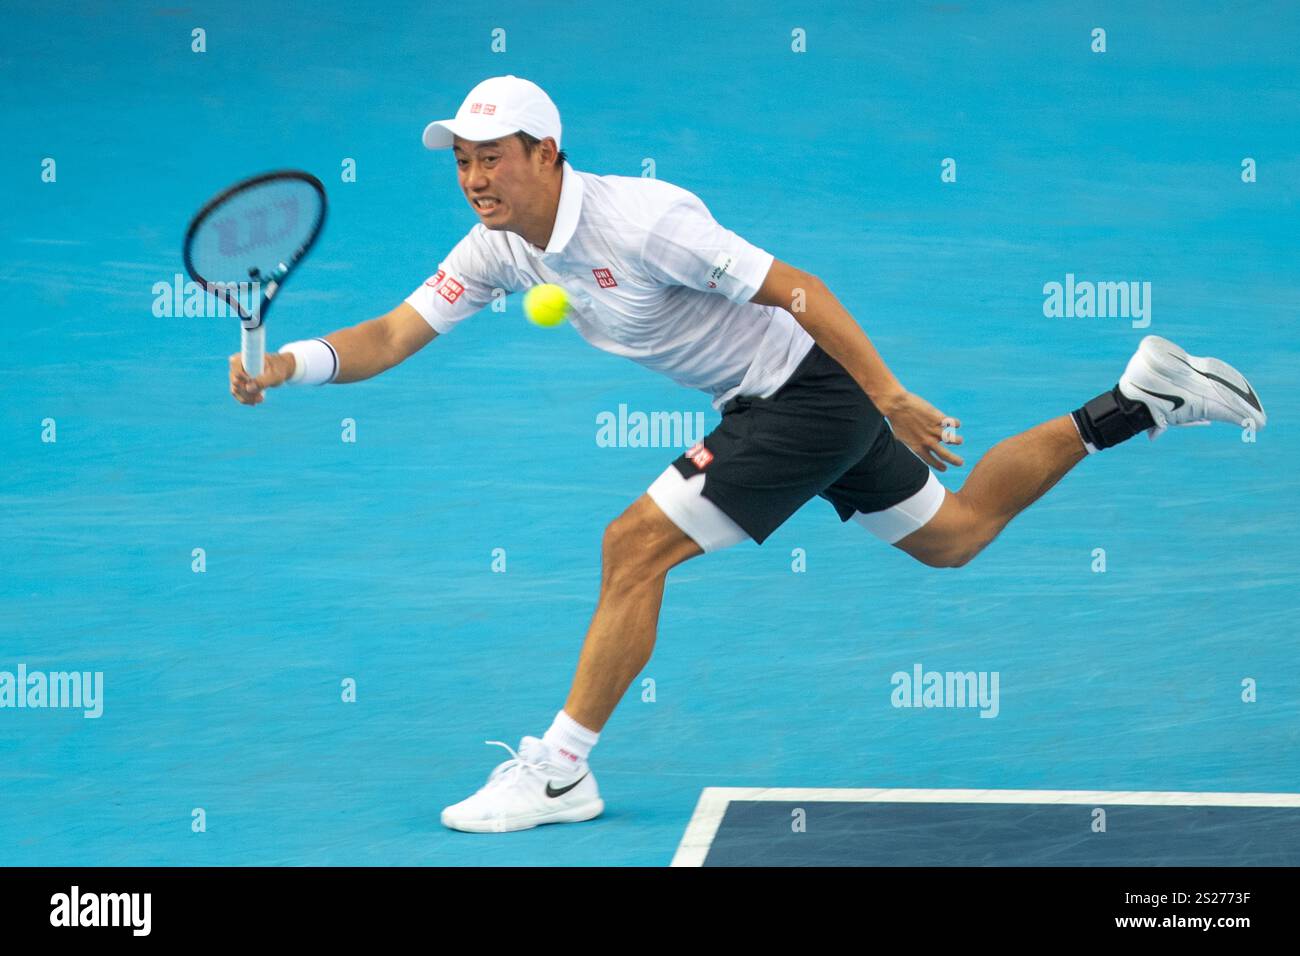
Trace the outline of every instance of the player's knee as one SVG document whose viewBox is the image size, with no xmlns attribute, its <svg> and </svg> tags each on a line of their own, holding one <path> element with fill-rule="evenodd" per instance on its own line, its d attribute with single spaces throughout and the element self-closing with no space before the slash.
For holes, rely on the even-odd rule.
<svg viewBox="0 0 1300 956">
<path fill-rule="evenodd" d="M 939 569 L 959 568 L 965 566 L 975 556 L 975 552 L 953 549 L 945 549 L 932 552 L 911 554 L 915 559 L 928 567 Z"/>
<path fill-rule="evenodd" d="M 632 523 L 627 519 L 625 514 L 613 520 L 606 526 L 602 540 L 602 560 L 607 566 L 612 562 L 621 558 L 629 552 L 634 534 Z"/>
<path fill-rule="evenodd" d="M 937 555 L 937 562 L 934 566 L 948 568 L 961 568 L 968 564 L 985 549 L 1001 530 L 1002 523 L 986 516 L 976 507 L 969 504 L 958 494 L 954 499 L 961 505 L 960 520 L 953 525 L 951 535 Z"/>
<path fill-rule="evenodd" d="M 965 547 L 957 550 L 948 556 L 948 560 L 943 566 L 949 568 L 960 568 L 968 565 L 983 548 L 979 548 Z"/>
<path fill-rule="evenodd" d="M 973 555 L 968 556 L 960 551 L 945 549 L 938 550 L 921 553 L 912 553 L 912 557 L 929 568 L 944 569 L 964 566 Z"/>
<path fill-rule="evenodd" d="M 996 535 L 997 531 L 989 527 L 980 527 L 958 541 L 946 553 L 943 567 L 956 568 L 964 567 L 983 551 Z"/>
<path fill-rule="evenodd" d="M 987 545 L 994 536 L 981 532 L 967 535 L 955 536 L 939 545 L 923 550 L 912 550 L 911 555 L 926 566 L 942 569 L 966 567 Z"/>
<path fill-rule="evenodd" d="M 633 506 L 608 524 L 602 538 L 602 562 L 603 576 L 607 579 L 637 581 L 645 579 L 649 575 L 666 572 L 667 568 L 663 566 L 665 559 L 654 528 Z"/>
</svg>

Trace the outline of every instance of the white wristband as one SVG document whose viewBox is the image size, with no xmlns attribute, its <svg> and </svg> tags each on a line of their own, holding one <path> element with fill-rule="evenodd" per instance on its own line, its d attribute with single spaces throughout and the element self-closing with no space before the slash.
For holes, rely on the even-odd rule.
<svg viewBox="0 0 1300 956">
<path fill-rule="evenodd" d="M 337 375 L 339 365 L 337 353 L 333 346 L 323 338 L 291 342 L 281 348 L 279 352 L 291 354 L 295 357 L 295 370 L 285 384 L 319 385 L 334 381 Z"/>
</svg>

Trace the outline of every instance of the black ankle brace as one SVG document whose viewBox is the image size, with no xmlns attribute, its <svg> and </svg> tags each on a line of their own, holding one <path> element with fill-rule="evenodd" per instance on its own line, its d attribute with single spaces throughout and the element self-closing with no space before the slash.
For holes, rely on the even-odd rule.
<svg viewBox="0 0 1300 956">
<path fill-rule="evenodd" d="M 1155 422 L 1147 406 L 1124 396 L 1117 386 L 1091 400 L 1080 408 L 1071 413 L 1083 437 L 1097 449 L 1112 447 L 1142 432 L 1155 427 Z"/>
</svg>

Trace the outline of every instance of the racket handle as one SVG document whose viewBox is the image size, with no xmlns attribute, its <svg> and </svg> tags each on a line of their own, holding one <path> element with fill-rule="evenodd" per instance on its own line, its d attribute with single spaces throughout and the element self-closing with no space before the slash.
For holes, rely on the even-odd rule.
<svg viewBox="0 0 1300 956">
<path fill-rule="evenodd" d="M 262 374 L 264 365 L 265 343 L 265 324 L 259 324 L 257 328 L 250 330 L 245 327 L 241 327 L 241 356 L 243 365 L 246 372 L 251 378 L 256 378 Z"/>
</svg>

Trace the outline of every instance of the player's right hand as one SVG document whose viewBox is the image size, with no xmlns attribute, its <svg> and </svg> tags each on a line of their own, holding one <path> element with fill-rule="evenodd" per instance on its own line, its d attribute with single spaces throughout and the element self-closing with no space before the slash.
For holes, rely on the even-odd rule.
<svg viewBox="0 0 1300 956">
<path fill-rule="evenodd" d="M 241 353 L 233 353 L 229 359 L 231 395 L 239 402 L 246 405 L 256 405 L 263 401 L 265 390 L 282 384 L 293 374 L 295 359 L 291 354 L 270 353 L 265 355 L 262 374 L 255 379 L 249 376 L 243 366 Z"/>
</svg>

